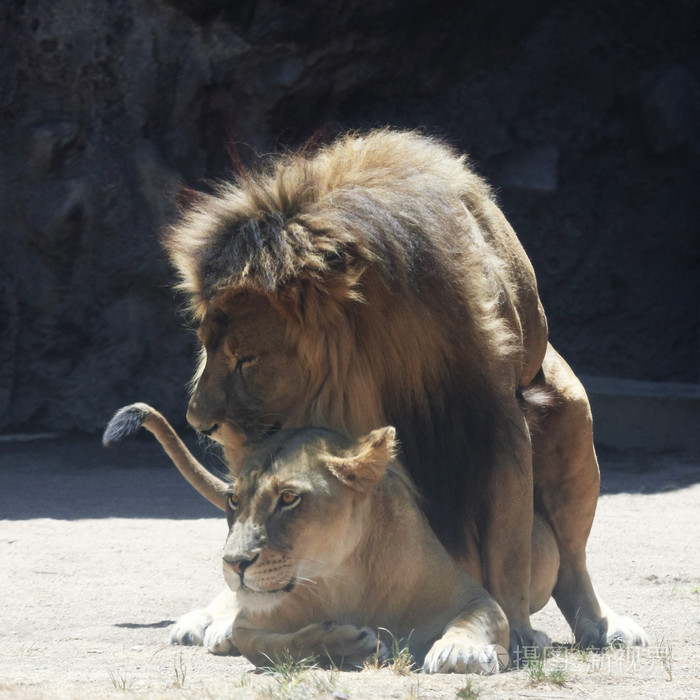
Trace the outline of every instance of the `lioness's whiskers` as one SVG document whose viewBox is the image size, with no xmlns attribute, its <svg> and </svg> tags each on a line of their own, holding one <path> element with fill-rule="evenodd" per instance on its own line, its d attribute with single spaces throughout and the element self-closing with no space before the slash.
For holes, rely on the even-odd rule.
<svg viewBox="0 0 700 700">
<path fill-rule="evenodd" d="M 330 602 L 329 598 L 323 596 L 313 587 L 309 585 L 306 581 L 302 580 L 298 585 L 298 588 L 301 588 L 307 591 L 316 598 L 327 606 Z M 317 583 L 312 581 L 313 584 Z"/>
<path fill-rule="evenodd" d="M 294 579 L 298 582 L 296 583 L 305 584 L 309 584 L 318 585 L 318 582 L 312 579 L 307 578 L 303 577 L 297 577 Z"/>
<path fill-rule="evenodd" d="M 298 564 L 305 563 L 309 563 L 321 569 L 324 568 L 321 562 L 306 558 L 301 558 L 289 557 L 290 562 L 293 562 Z M 342 583 L 346 578 L 336 573 L 324 573 L 323 578 L 326 580 L 334 581 Z M 318 582 L 311 579 L 305 579 L 317 585 Z M 304 578 L 297 575 L 297 580 L 304 580 Z"/>
</svg>

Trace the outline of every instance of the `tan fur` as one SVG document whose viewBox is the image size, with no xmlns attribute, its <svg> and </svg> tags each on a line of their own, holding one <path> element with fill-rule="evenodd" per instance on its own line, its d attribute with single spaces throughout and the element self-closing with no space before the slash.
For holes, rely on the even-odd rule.
<svg viewBox="0 0 700 700">
<path fill-rule="evenodd" d="M 459 568 L 436 538 L 416 504 L 414 491 L 392 453 L 394 430 L 386 427 L 352 442 L 335 433 L 320 430 L 284 431 L 267 441 L 249 457 L 232 489 L 238 505 L 228 512 L 230 531 L 224 550 L 224 574 L 241 608 L 232 627 L 232 641 L 251 662 L 264 666 L 288 653 L 297 660 L 313 654 L 336 663 L 360 663 L 377 648 L 376 630 L 383 627 L 398 639 L 410 640 L 411 650 L 427 672 L 481 672 L 496 670 L 493 645 L 507 649 L 509 640 L 506 616 L 485 590 Z M 532 577 L 543 603 L 549 599 L 558 567 L 556 545 L 546 525 L 539 520 L 535 549 L 541 557 Z M 301 500 L 287 512 L 280 504 L 283 492 L 297 493 Z M 292 592 L 275 592 L 295 581 Z"/>
<path fill-rule="evenodd" d="M 306 409 L 297 424 L 329 425 L 356 435 L 384 419 L 382 387 L 389 387 L 424 408 L 431 404 L 430 389 L 445 377 L 459 350 L 470 350 L 470 364 L 480 364 L 479 373 L 512 389 L 526 371 L 519 319 L 514 307 L 521 279 L 528 277 L 527 262 L 524 258 L 510 271 L 491 240 L 501 235 L 499 219 L 494 231 L 480 225 L 495 216 L 488 187 L 445 146 L 414 134 L 381 130 L 363 137 L 350 136 L 310 158 L 290 156 L 275 162 L 266 174 L 244 177 L 235 185 L 226 183 L 188 212 L 167 237 L 167 249 L 181 276 L 181 287 L 187 292 L 194 317 L 201 323 L 212 308 L 229 309 L 238 293 L 251 291 L 264 295 L 287 322 L 286 344 L 298 354 L 306 372 L 299 401 Z M 365 228 L 385 226 L 388 211 L 406 229 L 425 229 L 438 264 L 454 278 L 445 282 L 438 279 L 428 293 L 446 292 L 441 305 L 456 301 L 462 338 L 457 344 L 445 322 L 411 289 L 406 300 L 387 294 L 387 271 L 407 278 L 414 261 L 394 240 L 380 259 Z M 284 223 L 284 240 L 275 256 L 268 246 L 254 251 L 213 277 L 201 264 L 205 252 L 225 243 L 246 220 L 263 223 L 274 216 Z M 364 217 L 355 220 L 352 209 L 357 192 L 370 197 Z M 347 405 L 338 406 L 337 389 L 343 384 L 354 387 Z M 348 263 L 341 269 L 336 269 L 333 256 L 343 256 Z M 462 255 L 459 260 L 449 258 L 453 249 Z M 500 365 L 516 366 L 504 374 Z M 358 331 L 365 342 L 357 347 Z M 380 215 L 369 206 L 376 203 Z M 427 199 L 428 206 L 415 206 Z M 436 209 L 431 220 L 426 213 Z"/>
<path fill-rule="evenodd" d="M 535 507 L 540 508 L 566 550 L 557 595 L 566 609 L 584 606 L 594 628 L 603 620 L 585 568 L 585 545 L 597 492 L 597 467 L 587 427 L 565 419 L 571 406 L 566 387 L 576 387 L 576 377 L 567 375 L 562 385 L 547 375 L 545 354 L 555 366 L 557 354 L 547 343 L 547 326 L 531 264 L 484 182 L 469 169 L 466 159 L 439 142 L 410 132 L 381 130 L 349 135 L 315 152 L 302 152 L 275 159 L 261 171 L 220 185 L 213 195 L 202 197 L 167 234 L 165 243 L 189 300 L 206 355 L 189 407 L 188 421 L 223 444 L 232 472 L 236 474 L 250 445 L 279 429 L 306 426 L 326 427 L 355 438 L 388 423 L 395 425 L 402 443 L 401 461 L 423 495 L 429 522 L 452 556 L 493 595 L 508 615 L 514 643 L 540 644 L 543 638 L 530 627 L 531 532 Z M 558 459 L 547 449 L 532 450 L 530 432 L 517 397 L 518 390 L 535 382 L 550 390 L 556 402 L 544 420 L 538 443 L 558 445 Z M 583 451 L 568 447 L 582 441 L 590 446 Z"/>
<path fill-rule="evenodd" d="M 224 575 L 236 598 L 235 620 L 224 617 L 213 652 L 224 653 L 239 651 L 258 666 L 289 655 L 298 660 L 314 655 L 337 664 L 360 664 L 367 656 L 387 649 L 376 637 L 381 627 L 399 639 L 409 640 L 411 651 L 427 672 L 493 672 L 499 669 L 494 646 L 508 647 L 508 625 L 503 611 L 479 584 L 461 570 L 440 544 L 420 511 L 414 486 L 395 457 L 395 429 L 380 428 L 354 441 L 327 430 L 309 429 L 279 432 L 256 448 L 242 466 L 239 477 L 231 484 L 207 472 L 195 459 L 164 417 L 150 406 L 140 403 L 119 410 L 105 431 L 105 442 L 111 445 L 133 436 L 140 425 L 154 434 L 184 477 L 204 496 L 228 513 L 229 533 L 223 553 Z M 533 569 L 531 598 L 540 608 L 549 600 L 558 568 L 557 547 L 550 529 L 540 518 L 533 532 Z M 283 494 L 299 497 L 291 506 L 284 506 Z M 203 627 L 217 627 L 210 615 Z"/>
<path fill-rule="evenodd" d="M 223 553 L 225 578 L 236 594 L 240 610 L 232 626 L 232 641 L 249 660 L 260 666 L 288 654 L 297 660 L 313 655 L 336 664 L 360 664 L 380 647 L 376 635 L 382 627 L 398 639 L 410 640 L 411 650 L 427 671 L 483 672 L 491 644 L 508 645 L 508 629 L 505 615 L 485 590 L 461 571 L 440 545 L 415 504 L 413 489 L 391 457 L 394 429 L 382 429 L 353 443 L 334 433 L 309 430 L 278 434 L 251 455 L 232 489 L 237 493 L 237 510 L 228 512 L 230 531 Z M 291 490 L 300 496 L 300 503 L 287 512 L 280 510 L 281 493 Z M 292 582 L 296 583 L 292 592 L 272 593 Z M 241 571 L 239 561 L 252 562 Z"/>
</svg>

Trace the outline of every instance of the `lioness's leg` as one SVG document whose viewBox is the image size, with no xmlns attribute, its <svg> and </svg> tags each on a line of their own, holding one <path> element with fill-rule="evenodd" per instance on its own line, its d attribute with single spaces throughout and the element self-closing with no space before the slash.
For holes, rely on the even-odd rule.
<svg viewBox="0 0 700 700">
<path fill-rule="evenodd" d="M 507 619 L 498 605 L 480 586 L 476 587 L 482 595 L 472 600 L 459 616 L 450 622 L 440 639 L 436 641 L 426 655 L 423 665 L 423 671 L 427 673 L 494 673 L 508 666 L 507 649 L 509 642 L 509 628 Z"/>
<path fill-rule="evenodd" d="M 543 366 L 543 374 L 534 381 L 546 387 L 555 396 L 555 404 L 544 418 L 540 430 L 533 435 L 533 453 L 535 480 L 535 506 L 550 523 L 558 544 L 560 557 L 559 575 L 553 594 L 557 603 L 574 632 L 576 641 L 586 646 L 602 646 L 611 641 L 619 641 L 630 644 L 646 644 L 646 636 L 639 626 L 628 618 L 621 618 L 601 604 L 594 591 L 586 565 L 586 545 L 594 517 L 599 491 L 599 471 L 593 444 L 591 412 L 585 390 L 565 361 L 549 345 Z"/>
<path fill-rule="evenodd" d="M 272 666 L 275 661 L 288 658 L 298 661 L 314 657 L 322 664 L 330 663 L 336 666 L 359 666 L 370 656 L 379 650 L 380 661 L 387 657 L 387 649 L 383 643 L 378 643 L 376 632 L 368 628 L 359 628 L 350 624 L 341 625 L 330 622 L 311 624 L 293 633 L 279 633 L 255 627 L 246 620 L 239 618 L 235 621 L 233 633 L 236 645 L 247 659 L 257 666 Z"/>
<path fill-rule="evenodd" d="M 236 595 L 230 588 L 225 587 L 207 607 L 191 611 L 182 616 L 176 623 L 171 631 L 170 638 L 170 644 L 189 645 L 204 645 L 208 652 L 216 654 L 224 654 L 237 655 L 241 653 L 235 646 L 232 639 L 232 624 L 238 610 Z"/>
</svg>

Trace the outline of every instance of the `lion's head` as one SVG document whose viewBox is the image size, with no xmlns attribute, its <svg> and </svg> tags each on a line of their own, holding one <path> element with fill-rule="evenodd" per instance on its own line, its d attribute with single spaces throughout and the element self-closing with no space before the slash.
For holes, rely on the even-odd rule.
<svg viewBox="0 0 700 700">
<path fill-rule="evenodd" d="M 514 402 L 520 360 L 513 339 L 520 331 L 512 301 L 518 287 L 505 270 L 499 245 L 511 244 L 500 217 L 489 231 L 488 216 L 499 217 L 484 183 L 466 167 L 465 159 L 438 142 L 415 134 L 387 130 L 346 137 L 312 155 L 303 153 L 276 159 L 267 170 L 221 185 L 213 195 L 203 196 L 168 233 L 165 245 L 180 275 L 204 349 L 188 413 L 191 424 L 223 444 L 231 470 L 236 473 L 249 445 L 281 428 L 321 426 L 355 437 L 388 423 L 397 426 L 407 466 L 426 497 L 432 524 L 448 547 L 463 536 L 452 524 L 471 497 L 478 505 L 491 464 L 510 447 L 509 436 L 498 432 L 504 408 Z"/>
<path fill-rule="evenodd" d="M 354 441 L 327 430 L 309 429 L 279 432 L 254 450 L 249 456 L 231 489 L 227 501 L 228 536 L 223 553 L 224 576 L 230 588 L 237 592 L 239 603 L 248 610 L 267 610 L 276 605 L 298 585 L 333 575 L 334 570 L 349 557 L 364 535 L 361 504 L 384 473 L 391 457 L 394 441 L 394 428 L 382 428 Z"/>
<path fill-rule="evenodd" d="M 298 355 L 288 348 L 285 340 L 286 330 L 285 321 L 264 296 L 242 293 L 228 299 L 219 300 L 212 305 L 202 320 L 198 333 L 203 351 L 203 363 L 189 404 L 188 421 L 200 432 L 219 435 L 223 425 L 228 424 L 249 438 L 259 439 L 288 423 L 296 408 L 299 388 L 305 377 Z"/>
</svg>

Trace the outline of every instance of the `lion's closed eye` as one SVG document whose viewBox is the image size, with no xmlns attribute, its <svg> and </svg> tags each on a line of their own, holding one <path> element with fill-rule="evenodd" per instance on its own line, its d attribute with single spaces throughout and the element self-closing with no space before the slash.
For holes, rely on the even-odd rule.
<svg viewBox="0 0 700 700">
<path fill-rule="evenodd" d="M 235 362 L 234 371 L 240 374 L 246 367 L 254 365 L 256 362 L 256 358 L 250 354 L 245 356 L 240 356 L 235 358 Z"/>
</svg>

